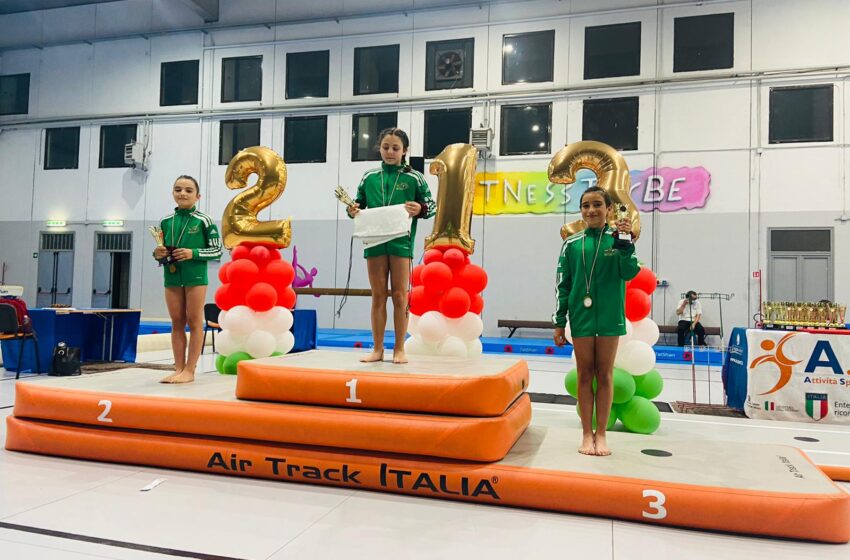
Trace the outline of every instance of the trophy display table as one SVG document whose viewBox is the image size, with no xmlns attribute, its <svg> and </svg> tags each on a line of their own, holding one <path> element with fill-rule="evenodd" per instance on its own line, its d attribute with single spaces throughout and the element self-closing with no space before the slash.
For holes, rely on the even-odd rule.
<svg viewBox="0 0 850 560">
<path fill-rule="evenodd" d="M 730 338 L 724 371 L 724 382 L 729 407 L 743 409 L 749 418 L 808 422 L 850 424 L 850 337 L 847 330 L 808 329 L 791 331 L 735 328 Z"/>
<path fill-rule="evenodd" d="M 56 378 L 18 382 L 13 416 L 8 416 L 6 448 L 14 451 L 353 488 L 610 517 L 648 523 L 830 542 L 850 542 L 850 496 L 823 474 L 800 450 L 785 446 L 702 441 L 661 434 L 649 436 L 612 432 L 609 437 L 616 454 L 608 458 L 590 457 L 576 453 L 581 430 L 530 425 L 531 407 L 526 393 L 528 370 L 524 360 L 486 357 L 475 361 L 416 357 L 407 365 L 358 363 L 359 354 L 344 352 L 310 352 L 239 363 L 239 377 L 203 374 L 191 385 L 159 385 L 160 372 L 134 368 L 74 378 Z M 477 391 L 491 415 L 476 414 L 464 406 Z M 236 394 L 273 399 L 308 400 L 311 404 L 240 400 Z M 398 397 L 394 410 L 380 408 L 394 389 Z"/>
</svg>

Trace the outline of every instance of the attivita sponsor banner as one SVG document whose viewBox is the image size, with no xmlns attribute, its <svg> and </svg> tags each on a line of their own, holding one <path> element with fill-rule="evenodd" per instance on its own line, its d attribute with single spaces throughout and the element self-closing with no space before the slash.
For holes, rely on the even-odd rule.
<svg viewBox="0 0 850 560">
<path fill-rule="evenodd" d="M 752 418 L 850 424 L 850 353 L 850 335 L 824 335 L 801 332 L 747 330 L 748 355 L 741 356 L 747 367 L 747 398 L 744 408 L 747 415 Z"/>
<path fill-rule="evenodd" d="M 476 178 L 476 188 L 473 211 L 476 215 L 523 214 L 578 214 L 581 194 L 588 188 L 596 184 L 596 177 L 590 170 L 582 169 L 576 175 L 576 182 L 570 185 L 551 184 L 545 172 L 509 172 L 477 173 Z M 704 167 L 684 167 L 680 168 L 652 168 L 630 172 L 632 198 L 640 211 L 647 212 L 655 211 L 672 212 L 704 207 L 710 194 L 710 174 Z"/>
</svg>

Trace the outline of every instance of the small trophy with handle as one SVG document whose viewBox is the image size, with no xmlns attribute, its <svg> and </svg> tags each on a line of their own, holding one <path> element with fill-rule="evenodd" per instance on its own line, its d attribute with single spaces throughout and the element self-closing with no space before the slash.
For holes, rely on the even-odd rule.
<svg viewBox="0 0 850 560">
<path fill-rule="evenodd" d="M 623 232 L 618 230 L 614 232 L 614 248 L 621 249 L 629 247 L 632 243 L 632 234 L 629 232 Z M 616 209 L 617 215 L 617 223 L 629 219 L 628 209 L 625 205 L 619 204 Z"/>
<path fill-rule="evenodd" d="M 175 261 L 172 255 L 173 247 L 167 247 L 164 243 L 164 232 L 159 226 L 152 226 L 148 228 L 155 241 L 157 247 L 164 247 L 168 250 L 168 254 L 164 257 L 156 260 L 161 266 L 169 265 L 170 272 L 175 272 L 176 268 L 174 264 Z"/>
<path fill-rule="evenodd" d="M 337 186 L 334 192 L 335 197 L 343 204 L 349 208 L 353 208 L 356 204 L 354 200 L 350 196 L 345 189 L 341 186 Z"/>
</svg>

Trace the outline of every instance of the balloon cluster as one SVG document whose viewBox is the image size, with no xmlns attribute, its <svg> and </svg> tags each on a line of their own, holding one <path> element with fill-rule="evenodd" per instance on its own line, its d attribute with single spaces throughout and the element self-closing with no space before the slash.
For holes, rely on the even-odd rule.
<svg viewBox="0 0 850 560">
<path fill-rule="evenodd" d="M 487 274 L 481 267 L 471 264 L 467 253 L 456 247 L 433 248 L 425 252 L 424 263 L 415 267 L 412 272 L 412 287 L 409 298 L 410 316 L 408 331 L 412 336 L 406 343 L 407 353 L 461 357 L 478 357 L 483 351 L 480 336 L 483 330 L 483 323 L 480 316 L 484 303 L 481 293 L 487 285 Z"/>
<path fill-rule="evenodd" d="M 637 276 L 626 284 L 626 297 L 625 304 L 627 333 L 620 337 L 613 372 L 613 404 L 607 427 L 612 428 L 619 418 L 626 430 L 649 435 L 658 429 L 661 419 L 660 413 L 651 400 L 659 395 L 663 388 L 663 379 L 655 368 L 656 358 L 653 346 L 659 339 L 659 329 L 656 323 L 648 317 L 650 310 L 650 297 L 656 287 L 656 277 L 648 267 L 642 267 Z M 578 372 L 574 368 L 566 375 L 565 386 L 568 393 L 578 399 Z M 596 419 L 594 410 L 593 425 L 595 429 Z M 567 339 L 571 340 L 567 324 Z M 596 379 L 592 388 L 596 391 Z"/>
<path fill-rule="evenodd" d="M 294 321 L 290 309 L 295 306 L 296 295 L 292 287 L 295 271 L 291 264 L 283 259 L 276 247 L 253 243 L 243 243 L 233 249 L 231 255 L 232 260 L 219 268 L 219 278 L 222 283 L 215 295 L 215 301 L 220 309 L 219 324 L 222 330 L 217 336 L 219 355 L 216 361 L 216 368 L 220 373 L 236 374 L 238 361 L 284 354 L 294 347 L 294 337 L 290 330 Z"/>
</svg>

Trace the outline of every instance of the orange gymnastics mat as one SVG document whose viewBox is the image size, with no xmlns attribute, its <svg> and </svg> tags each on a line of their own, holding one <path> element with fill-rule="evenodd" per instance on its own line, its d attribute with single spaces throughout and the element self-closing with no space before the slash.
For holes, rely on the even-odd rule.
<svg viewBox="0 0 850 560">
<path fill-rule="evenodd" d="M 172 432 L 397 453 L 408 453 L 474 461 L 495 461 L 504 457 L 532 419 L 529 395 L 519 393 L 504 413 L 493 417 L 449 416 L 273 403 L 238 400 L 234 397 L 235 377 L 225 375 L 209 375 L 191 384 L 177 385 L 160 384 L 161 371 L 131 368 L 118 371 L 75 377 L 54 377 L 32 381 L 18 380 L 13 414 L 18 417 L 122 428 Z"/>
<path fill-rule="evenodd" d="M 363 353 L 315 350 L 309 352 L 240 362 L 236 394 L 238 398 L 282 402 L 291 402 L 350 408 L 410 411 L 452 415 L 493 416 L 502 414 L 527 387 L 529 374 L 526 362 L 520 359 L 484 357 L 477 359 L 411 356 L 408 364 L 398 365 L 388 362 L 360 363 Z"/>
<path fill-rule="evenodd" d="M 6 449 L 94 460 L 383 491 L 497 505 L 516 506 L 617 518 L 646 523 L 838 543 L 850 541 L 850 496 L 825 476 L 797 449 L 785 446 L 683 441 L 624 434 L 612 442 L 617 452 L 610 458 L 586 457 L 575 452 L 580 430 L 530 427 L 504 459 L 491 465 L 431 458 L 199 436 L 139 431 L 33 420 L 9 416 L 7 420 Z"/>
</svg>

